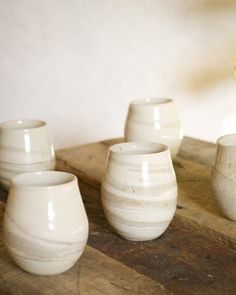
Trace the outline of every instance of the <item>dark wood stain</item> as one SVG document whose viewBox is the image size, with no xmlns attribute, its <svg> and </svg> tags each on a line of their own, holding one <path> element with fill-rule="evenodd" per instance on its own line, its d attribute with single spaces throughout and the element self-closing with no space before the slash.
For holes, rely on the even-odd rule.
<svg viewBox="0 0 236 295">
<path fill-rule="evenodd" d="M 179 218 L 175 218 L 165 233 L 159 238 L 155 240 L 146 242 L 133 242 L 125 240 L 118 236 L 109 225 L 106 220 L 102 209 L 99 190 L 92 188 L 80 181 L 80 186 L 90 223 L 90 232 L 88 244 L 109 256 L 145 275 L 161 283 L 169 290 L 175 294 L 210 294 L 214 295 L 227 294 L 236 294 L 236 253 L 234 249 L 227 244 L 213 238 L 202 231 L 182 223 Z"/>
<path fill-rule="evenodd" d="M 236 295 L 236 253 L 234 241 L 228 243 L 226 238 L 216 231 L 209 233 L 202 227 L 196 226 L 181 214 L 176 215 L 165 233 L 158 239 L 146 242 L 131 242 L 119 237 L 106 221 L 101 204 L 100 191 L 100 183 L 88 174 L 86 169 L 76 169 L 62 159 L 58 160 L 58 169 L 77 174 L 83 199 L 89 219 L 90 231 L 88 244 L 99 251 L 144 275 L 156 281 L 166 288 L 169 294 L 218 295 Z M 202 177 L 201 173 L 192 175 L 187 170 L 187 162 L 182 162 L 180 158 L 190 159 L 196 162 L 201 163 L 209 167 L 214 157 L 215 146 L 201 141 L 195 141 L 196 145 L 190 151 L 189 147 L 193 146 L 191 138 L 185 138 L 184 143 L 180 152 L 180 157 L 175 163 L 178 178 L 181 182 L 179 189 L 183 193 L 186 187 L 193 186 L 193 192 L 200 188 L 209 191 L 209 174 Z M 41 294 L 38 282 L 46 282 L 44 288 L 48 293 L 52 293 L 50 279 L 36 278 L 30 275 L 25 276 L 18 270 L 24 280 L 16 280 L 14 288 L 10 287 L 8 280 L 4 276 L 4 272 L 0 273 L 1 289 L 0 294 L 10 294 L 7 290 L 16 290 L 14 294 L 22 294 L 22 287 L 26 290 L 24 294 Z M 69 271 L 55 279 L 61 286 L 71 280 L 73 284 L 77 284 L 76 279 L 78 275 L 72 268 L 72 276 Z M 12 262 L 5 252 L 4 247 L 0 247 L 1 253 L 0 269 L 4 269 L 6 264 L 9 269 L 13 268 Z M 189 206 L 179 202 L 177 209 L 179 213 L 185 213 L 189 210 Z M 7 198 L 7 193 L 0 193 L 0 200 L 5 202 Z M 208 205 L 197 200 L 198 204 L 206 208 Z M 115 141 L 107 141 L 103 143 L 108 146 Z M 206 147 L 209 152 L 207 156 L 203 153 Z M 93 160 L 93 155 L 89 155 L 88 160 Z M 130 293 L 124 286 L 123 292 Z M 14 278 L 9 281 L 14 284 Z"/>
</svg>

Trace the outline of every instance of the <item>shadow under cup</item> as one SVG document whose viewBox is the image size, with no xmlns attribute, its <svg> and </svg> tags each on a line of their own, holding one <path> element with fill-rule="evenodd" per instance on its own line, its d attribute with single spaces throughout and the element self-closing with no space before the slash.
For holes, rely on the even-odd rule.
<svg viewBox="0 0 236 295">
<path fill-rule="evenodd" d="M 49 131 L 46 122 L 39 120 L 16 120 L 3 123 L 0 124 L 0 184 L 8 191 L 11 181 L 11 179 L 18 174 L 28 172 L 33 172 L 49 170 L 55 170 L 55 157 L 52 139 Z"/>
</svg>

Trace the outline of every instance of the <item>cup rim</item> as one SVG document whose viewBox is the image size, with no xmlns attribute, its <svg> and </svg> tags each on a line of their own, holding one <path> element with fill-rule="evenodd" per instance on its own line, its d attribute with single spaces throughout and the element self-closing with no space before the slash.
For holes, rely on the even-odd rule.
<svg viewBox="0 0 236 295">
<path fill-rule="evenodd" d="M 125 142 L 121 143 L 118 143 L 113 145 L 109 147 L 109 150 L 112 154 L 117 155 L 133 157 L 136 156 L 148 156 L 159 155 L 163 153 L 165 153 L 169 151 L 169 147 L 166 145 L 160 143 L 148 142 Z M 134 149 L 140 149 L 135 151 L 137 152 L 131 152 L 136 150 Z"/>
<path fill-rule="evenodd" d="M 236 133 L 231 133 L 233 134 L 227 134 L 222 136 L 217 139 L 217 144 L 225 147 L 236 147 Z"/>
<path fill-rule="evenodd" d="M 0 125 L 0 129 L 5 130 L 29 130 L 41 128 L 45 126 L 46 126 L 46 122 L 42 120 L 34 119 L 15 119 L 17 120 L 13 120 L 2 122 Z"/>
<path fill-rule="evenodd" d="M 71 183 L 76 182 L 77 182 L 77 179 L 75 175 L 70 173 L 59 171 L 41 171 L 39 172 L 32 172 L 22 173 L 17 175 L 11 180 L 12 184 L 12 185 L 20 187 L 28 188 L 43 189 L 47 189 L 66 186 Z"/>
<path fill-rule="evenodd" d="M 173 99 L 166 97 L 145 97 L 147 98 L 142 98 L 136 99 L 131 101 L 131 105 L 134 106 L 144 106 L 165 105 L 173 102 Z"/>
</svg>

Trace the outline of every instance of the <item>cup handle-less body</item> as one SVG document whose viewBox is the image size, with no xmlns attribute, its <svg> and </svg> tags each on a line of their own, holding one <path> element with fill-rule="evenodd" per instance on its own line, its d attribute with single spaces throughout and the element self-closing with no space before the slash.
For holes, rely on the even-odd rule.
<svg viewBox="0 0 236 295">
<path fill-rule="evenodd" d="M 170 150 L 172 158 L 175 158 L 179 150 L 183 136 L 183 133 L 178 115 L 175 105 L 174 101 L 172 99 L 162 98 L 148 98 L 142 99 L 135 100 L 130 103 L 125 125 L 125 141 L 130 142 L 136 141 L 137 142 L 153 142 L 160 143 L 164 144 L 168 146 Z"/>
<path fill-rule="evenodd" d="M 128 240 L 141 241 L 145 241 L 157 238 L 165 231 L 172 219 L 175 213 L 177 201 L 177 183 L 168 148 L 163 145 L 147 143 L 134 143 L 128 143 L 118 144 L 111 147 L 109 152 L 106 170 L 102 183 L 102 201 L 104 212 L 109 223 L 116 231 L 119 235 Z"/>
<path fill-rule="evenodd" d="M 33 172 L 49 170 L 55 170 L 55 158 L 53 144 L 51 136 L 47 126 L 46 122 L 38 120 L 19 120 L 15 121 L 11 121 L 0 124 L 0 183 L 7 191 L 10 185 L 11 179 L 18 174 L 28 172 Z"/>
<path fill-rule="evenodd" d="M 66 173 L 50 171 L 51 172 L 31 173 L 22 174 L 14 178 L 10 191 L 6 207 L 4 219 L 4 239 L 6 247 L 10 255 L 17 265 L 28 272 L 43 275 L 51 275 L 61 273 L 72 267 L 81 255 L 85 247 L 88 236 L 88 221 L 75 176 Z M 54 185 L 44 185 L 50 182 Z"/>
<path fill-rule="evenodd" d="M 216 158 L 215 165 L 212 169 L 212 175 L 211 179 L 212 185 L 212 191 L 216 201 L 220 209 L 225 216 L 230 219 L 236 221 L 236 134 L 232 134 L 223 136 L 217 140 L 217 153 Z"/>
</svg>

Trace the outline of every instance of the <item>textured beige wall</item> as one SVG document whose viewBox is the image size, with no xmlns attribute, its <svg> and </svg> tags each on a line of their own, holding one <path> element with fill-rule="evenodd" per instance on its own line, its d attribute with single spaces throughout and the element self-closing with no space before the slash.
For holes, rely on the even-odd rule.
<svg viewBox="0 0 236 295">
<path fill-rule="evenodd" d="M 47 120 L 52 130 L 56 147 L 64 147 L 122 135 L 124 120 L 129 101 L 136 98 L 148 96 L 168 96 L 176 99 L 182 120 L 185 134 L 213 141 L 221 134 L 236 131 L 236 82 L 233 77 L 233 58 L 236 51 L 236 1 L 222 0 L 102 0 L 20 0 L 0 0 L 0 121 L 18 118 L 41 118 Z"/>
</svg>

